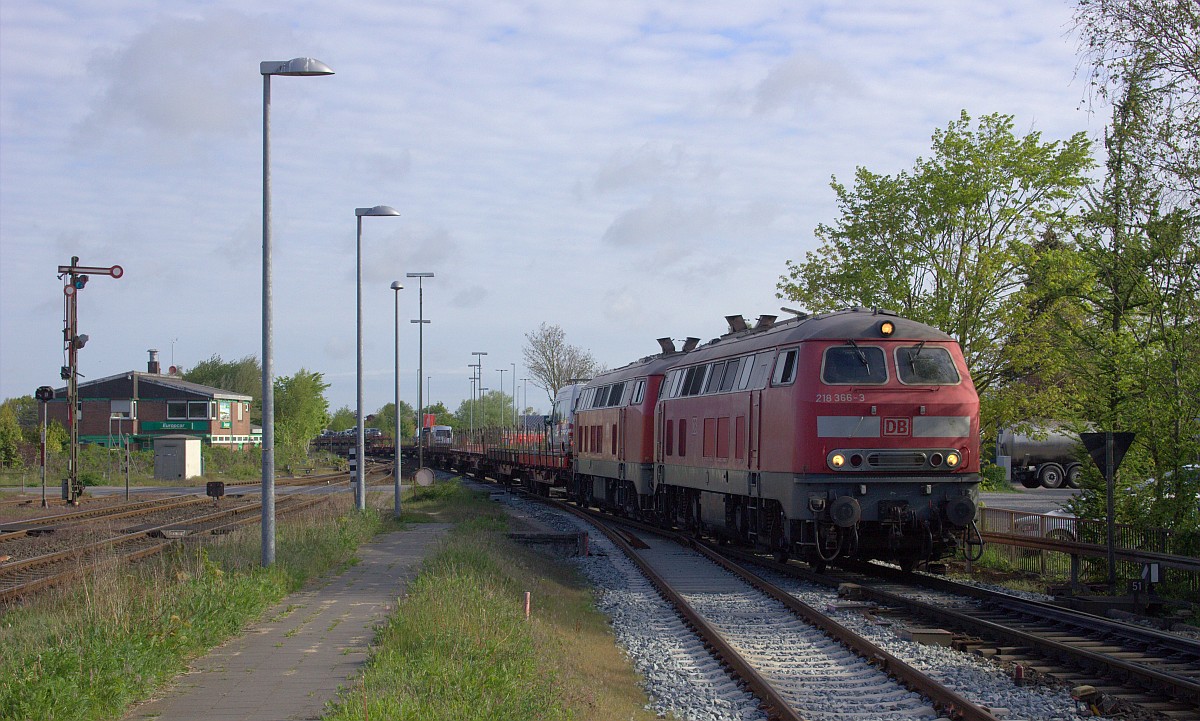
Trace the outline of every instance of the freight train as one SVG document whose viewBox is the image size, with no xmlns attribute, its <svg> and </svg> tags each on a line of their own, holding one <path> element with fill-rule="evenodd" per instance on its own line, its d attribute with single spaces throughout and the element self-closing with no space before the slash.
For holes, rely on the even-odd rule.
<svg viewBox="0 0 1200 721">
<path fill-rule="evenodd" d="M 433 463 L 520 484 L 543 494 L 557 488 L 582 505 L 747 545 L 822 567 L 838 557 L 888 560 L 908 569 L 960 551 L 976 555 L 983 549 L 975 523 L 979 477 L 979 401 L 960 348 L 949 334 L 881 309 L 853 308 L 814 316 L 796 312 L 787 321 L 762 315 L 752 327 L 740 316 L 728 316 L 729 332 L 705 344 L 691 337 L 677 350 L 672 339 L 659 339 L 661 352 L 595 377 L 576 392 L 568 447 L 517 448 L 496 434 L 428 452 Z"/>
</svg>

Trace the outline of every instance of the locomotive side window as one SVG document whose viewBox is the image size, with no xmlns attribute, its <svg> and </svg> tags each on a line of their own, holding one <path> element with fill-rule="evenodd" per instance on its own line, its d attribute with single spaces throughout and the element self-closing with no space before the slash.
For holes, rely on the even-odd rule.
<svg viewBox="0 0 1200 721">
<path fill-rule="evenodd" d="M 729 360 L 725 367 L 719 390 L 725 392 L 732 390 L 737 380 L 739 368 L 746 363 L 746 358 Z"/>
<path fill-rule="evenodd" d="M 772 381 L 772 385 L 788 385 L 795 381 L 798 349 L 793 348 L 785 351 L 781 354 L 776 364 L 775 373 Z"/>
<path fill-rule="evenodd" d="M 707 382 L 704 389 L 704 394 L 718 392 L 726 361 L 720 361 L 713 364 L 712 368 L 709 374 Z"/>
<path fill-rule="evenodd" d="M 960 382 L 959 374 L 947 349 L 943 347 L 927 347 L 924 342 L 914 346 L 896 348 L 896 363 L 899 380 L 905 384 L 930 385 L 954 385 Z"/>
<path fill-rule="evenodd" d="M 619 405 L 624 394 L 625 386 L 625 382 L 621 382 L 613 385 L 610 390 L 607 406 L 612 406 Z"/>
<path fill-rule="evenodd" d="M 638 405 L 642 403 L 644 397 L 645 383 L 646 383 L 645 379 L 640 379 L 636 381 L 631 402 L 632 405 Z"/>
<path fill-rule="evenodd" d="M 740 378 L 737 386 L 739 390 L 744 390 L 748 387 L 755 364 L 755 360 L 756 356 L 749 356 L 742 360 L 742 366 Z"/>
<path fill-rule="evenodd" d="M 704 365 L 691 367 L 687 369 L 684 383 L 681 389 L 681 395 L 688 396 L 698 395 L 703 389 L 706 371 L 710 366 Z"/>
<path fill-rule="evenodd" d="M 884 353 L 881 348 L 872 346 L 860 346 L 849 340 L 846 345 L 829 347 L 825 351 L 822 372 L 822 381 L 827 384 L 885 384 L 888 377 Z"/>
<path fill-rule="evenodd" d="M 677 369 L 672 371 L 674 377 L 670 392 L 670 397 L 674 398 L 680 395 L 682 385 L 686 375 L 685 369 Z"/>
</svg>

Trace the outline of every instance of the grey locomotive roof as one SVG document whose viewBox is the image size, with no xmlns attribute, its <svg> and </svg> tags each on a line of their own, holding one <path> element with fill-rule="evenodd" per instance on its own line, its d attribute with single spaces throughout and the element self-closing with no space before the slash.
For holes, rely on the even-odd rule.
<svg viewBox="0 0 1200 721">
<path fill-rule="evenodd" d="M 884 338 L 879 330 L 880 323 L 886 320 L 895 324 L 895 332 L 887 340 L 930 341 L 954 341 L 953 337 L 929 325 L 905 318 L 890 310 L 855 307 L 824 314 L 802 315 L 776 323 L 764 329 L 752 328 L 724 335 L 690 351 L 667 353 L 646 357 L 622 367 L 599 375 L 586 385 L 596 387 L 628 379 L 666 373 L 671 368 L 803 341 L 816 339 L 869 341 Z"/>
<path fill-rule="evenodd" d="M 895 332 L 886 340 L 933 341 L 955 341 L 951 336 L 931 326 L 899 316 L 893 311 L 864 308 L 850 308 L 825 314 L 798 317 L 779 322 L 764 330 L 750 329 L 725 335 L 701 346 L 687 355 L 679 364 L 690 363 L 810 340 L 842 340 L 853 339 L 860 342 L 884 339 L 878 327 L 885 320 L 895 324 Z"/>
</svg>

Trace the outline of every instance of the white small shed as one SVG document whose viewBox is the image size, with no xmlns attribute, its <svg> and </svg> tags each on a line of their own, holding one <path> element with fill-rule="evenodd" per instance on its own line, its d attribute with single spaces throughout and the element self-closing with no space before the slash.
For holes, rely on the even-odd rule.
<svg viewBox="0 0 1200 721">
<path fill-rule="evenodd" d="M 193 436 L 177 434 L 159 436 L 154 439 L 154 479 L 159 480 L 185 480 L 202 476 L 202 461 L 201 438 Z"/>
</svg>

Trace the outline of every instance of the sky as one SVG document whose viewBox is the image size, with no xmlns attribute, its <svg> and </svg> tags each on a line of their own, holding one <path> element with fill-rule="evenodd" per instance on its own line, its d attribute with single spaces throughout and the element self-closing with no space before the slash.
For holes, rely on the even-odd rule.
<svg viewBox="0 0 1200 721">
<path fill-rule="evenodd" d="M 122 278 L 93 277 L 78 298 L 79 331 L 90 336 L 78 359 L 85 380 L 146 368 L 147 349 L 158 349 L 161 365 L 188 368 L 215 355 L 229 361 L 262 354 L 263 90 L 259 61 L 313 56 L 335 70 L 334 76 L 272 78 L 270 113 L 275 376 L 322 372 L 331 409 L 356 406 L 356 208 L 389 204 L 402 215 L 363 218 L 364 411 L 372 413 L 395 397 L 395 280 L 400 280 L 401 399 L 415 405 L 421 365 L 431 399 L 454 409 L 471 394 L 472 351 L 485 351 L 482 385 L 517 395 L 542 413 L 549 403 L 522 363 L 526 335 L 547 322 L 610 369 L 659 351 L 655 338 L 716 337 L 726 331 L 725 315 L 781 314 L 775 287 L 787 264 L 817 247 L 814 228 L 838 219 L 830 179 L 851 183 L 856 167 L 893 175 L 929 154 L 931 134 L 967 113 L 1013 115 L 1017 134 L 1038 131 L 1046 141 L 1102 132 L 1106 112 L 1089 108 L 1068 1 L 1060 0 L 668 1 L 346 0 L 250 9 L 243 1 L 25 0 L 0 4 L 0 399 L 32 394 L 39 385 L 61 386 L 63 295 L 58 265 L 123 266 Z M 409 272 L 428 272 L 421 299 Z M 419 344 L 417 316 L 429 319 Z"/>
</svg>

